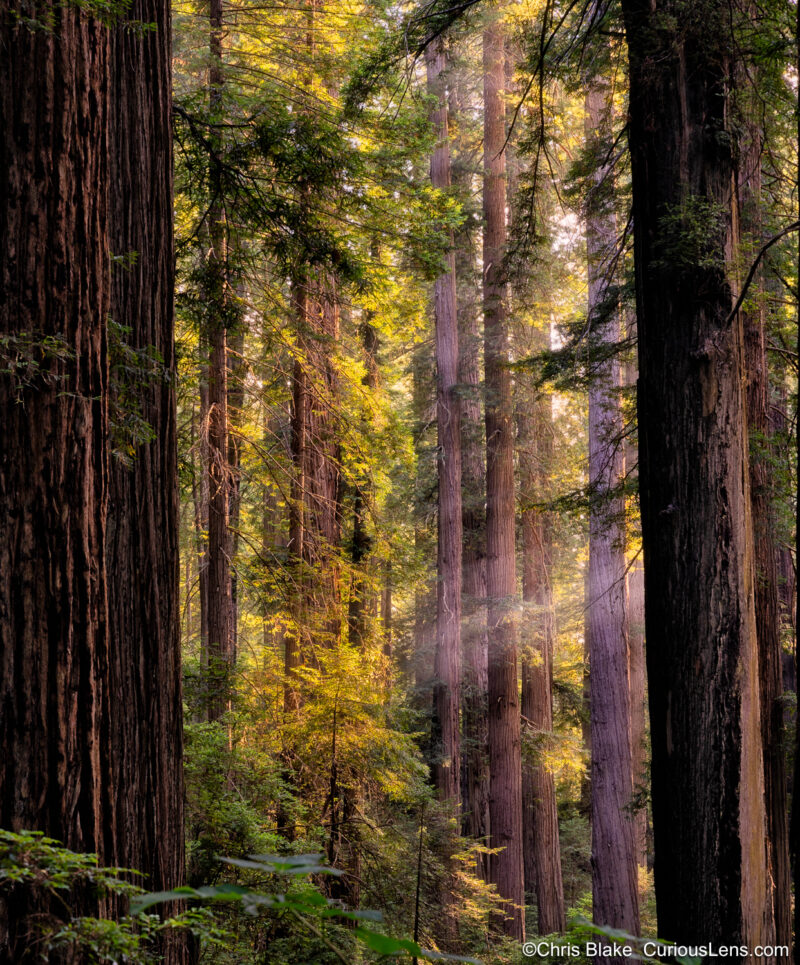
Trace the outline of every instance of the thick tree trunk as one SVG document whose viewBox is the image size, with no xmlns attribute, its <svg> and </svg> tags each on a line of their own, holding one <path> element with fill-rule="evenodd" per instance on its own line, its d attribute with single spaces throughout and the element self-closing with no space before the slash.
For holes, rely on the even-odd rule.
<svg viewBox="0 0 800 965">
<path fill-rule="evenodd" d="M 734 297 L 726 268 L 738 245 L 738 213 L 733 205 L 734 168 L 727 106 L 733 63 L 727 5 L 714 0 L 695 3 L 689 16 L 682 5 L 671 1 L 653 11 L 646 0 L 623 0 L 630 64 L 630 145 L 632 158 L 639 358 L 640 473 L 644 555 L 648 678 L 653 756 L 652 777 L 658 935 L 688 943 L 769 943 L 774 937 L 767 855 L 749 474 L 743 377 L 742 318 L 730 318 Z M 664 29 L 671 15 L 680 17 L 680 29 Z"/>
<path fill-rule="evenodd" d="M 435 281 L 434 296 L 437 380 L 438 479 L 437 608 L 434 699 L 435 778 L 441 799 L 457 803 L 460 796 L 460 747 L 459 724 L 462 539 L 461 494 L 460 407 L 457 391 L 458 341 L 456 285 L 454 254 L 450 251 L 446 257 L 446 271 Z M 432 119 L 438 140 L 431 161 L 431 182 L 435 189 L 446 190 L 450 187 L 450 162 L 445 78 L 446 58 L 443 42 L 440 37 L 426 48 L 428 90 L 438 99 Z"/>
<path fill-rule="evenodd" d="M 518 416 L 518 435 L 523 573 L 523 601 L 525 605 L 525 636 L 522 666 L 522 716 L 532 736 L 551 733 L 553 729 L 552 698 L 552 667 L 555 636 L 553 600 L 550 570 L 552 551 L 551 524 L 546 514 L 535 505 L 546 498 L 545 488 L 552 461 L 551 400 L 549 394 L 523 400 L 524 410 Z M 537 762 L 523 765 L 523 794 L 524 866 L 526 890 L 536 894 L 538 934 L 548 934 L 566 931 L 557 806 L 554 777 L 544 764 Z"/>
<path fill-rule="evenodd" d="M 112 459 L 106 553 L 109 572 L 109 684 L 112 716 L 111 751 L 120 779 L 115 782 L 116 864 L 143 872 L 146 889 L 169 890 L 184 883 L 182 739 L 182 705 L 179 638 L 177 453 L 173 311 L 171 64 L 170 8 L 163 0 L 136 0 L 126 12 L 126 20 L 157 25 L 154 31 L 142 32 L 125 23 L 113 29 L 111 82 L 113 110 L 109 145 L 112 222 L 110 252 L 124 256 L 137 253 L 130 266 L 113 268 L 110 316 L 126 333 L 123 337 L 137 352 L 157 352 L 148 378 L 126 386 L 122 372 L 112 378 L 112 406 L 136 398 L 140 416 L 152 428 L 153 440 L 137 446 L 129 463 L 119 458 Z M 161 948 L 166 962 L 175 964 L 189 960 L 186 935 L 170 937 Z"/>
<path fill-rule="evenodd" d="M 0 404 L 4 439 L 0 448 L 0 663 L 0 827 L 39 830 L 78 851 L 94 852 L 113 861 L 115 841 L 107 684 L 108 644 L 106 573 L 104 550 L 107 501 L 107 359 L 106 320 L 110 305 L 108 160 L 109 30 L 78 7 L 45 3 L 34 10 L 7 2 L 0 3 L 0 178 L 0 233 L 4 240 L 0 257 Z M 0 962 L 17 962 L 34 945 L 27 940 L 28 914 L 46 909 L 20 890 L 0 904 Z M 40 16 L 42 23 L 31 27 L 27 17 Z"/>
<path fill-rule="evenodd" d="M 515 617 L 515 506 L 511 388 L 508 353 L 504 267 L 506 220 L 504 70 L 504 41 L 502 24 L 496 23 L 483 30 L 484 105 L 484 310 L 485 410 L 487 466 L 487 542 L 486 579 L 488 603 L 488 690 L 489 710 L 488 733 L 490 772 L 490 822 L 492 847 L 502 849 L 490 859 L 490 878 L 507 904 L 497 924 L 509 937 L 524 938 L 524 906 L 520 714 Z"/>
<path fill-rule="evenodd" d="M 589 392 L 589 462 L 590 516 L 587 616 L 590 674 L 592 853 L 593 922 L 639 934 L 638 888 L 632 812 L 633 784 L 631 750 L 631 716 L 625 583 L 625 504 L 620 490 L 624 475 L 621 398 L 621 367 L 615 355 L 595 366 Z M 601 162 L 610 133 L 611 87 L 600 76 L 588 79 L 585 120 L 587 143 L 596 156 L 596 166 L 587 204 L 586 234 L 588 267 L 588 317 L 594 345 L 607 348 L 620 340 L 621 330 L 619 308 L 610 295 L 609 273 L 616 244 L 616 222 L 609 182 L 613 173 Z"/>
</svg>

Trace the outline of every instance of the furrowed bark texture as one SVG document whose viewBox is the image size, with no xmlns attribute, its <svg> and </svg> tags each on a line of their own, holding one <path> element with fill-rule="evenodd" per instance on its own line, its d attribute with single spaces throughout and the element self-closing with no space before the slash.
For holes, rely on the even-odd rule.
<svg viewBox="0 0 800 965">
<path fill-rule="evenodd" d="M 458 377 L 458 338 L 455 260 L 452 251 L 446 255 L 446 271 L 435 280 L 434 297 L 437 380 L 438 490 L 437 608 L 434 697 L 434 741 L 438 746 L 434 768 L 437 787 L 442 800 L 458 802 L 460 797 L 460 745 L 459 722 L 462 540 L 461 467 L 459 398 L 456 389 Z M 445 85 L 446 56 L 443 41 L 439 38 L 426 49 L 428 89 L 439 100 L 431 118 L 438 139 L 431 160 L 431 182 L 434 188 L 447 190 L 451 184 L 447 105 Z"/>
<path fill-rule="evenodd" d="M 124 375 L 115 375 L 111 396 L 116 408 L 131 398 L 138 399 L 138 416 L 150 425 L 153 440 L 137 446 L 130 460 L 112 458 L 106 552 L 109 571 L 115 575 L 108 586 L 110 642 L 109 681 L 112 717 L 112 755 L 120 777 L 114 790 L 117 831 L 116 864 L 143 872 L 146 889 L 168 890 L 184 884 L 182 741 L 182 706 L 179 633 L 177 452 L 173 305 L 171 69 L 170 9 L 162 0 L 135 0 L 125 16 L 135 22 L 156 24 L 156 30 L 141 32 L 122 24 L 112 31 L 112 72 L 113 109 L 109 158 L 113 216 L 110 249 L 130 263 L 112 270 L 111 319 L 130 331 L 121 337 L 137 351 L 158 353 L 149 364 L 149 377 L 129 386 L 121 384 Z M 187 938 L 175 935 L 161 947 L 167 963 L 188 961 Z"/>
<path fill-rule="evenodd" d="M 550 734 L 553 729 L 552 698 L 552 667 L 555 633 L 550 567 L 552 555 L 551 520 L 536 504 L 546 498 L 545 488 L 552 458 L 551 400 L 549 394 L 532 398 L 532 393 L 522 401 L 525 408 L 518 416 L 521 520 L 523 559 L 523 601 L 525 605 L 525 632 L 522 668 L 522 716 L 533 737 Z M 540 935 L 563 932 L 566 927 L 556 794 L 553 774 L 542 762 L 525 763 L 522 775 L 525 886 L 527 891 L 535 893 L 537 906 L 537 930 Z"/>
<path fill-rule="evenodd" d="M 586 607 L 590 673 L 592 856 L 593 922 L 639 934 L 638 889 L 632 813 L 633 783 L 631 753 L 631 719 L 625 579 L 625 505 L 620 490 L 624 474 L 621 398 L 621 364 L 615 355 L 595 365 L 589 392 L 589 482 L 591 497 L 589 516 L 589 570 Z M 588 79 L 585 120 L 587 142 L 596 155 L 596 166 L 587 206 L 588 309 L 589 323 L 598 347 L 610 347 L 621 338 L 619 306 L 611 292 L 609 274 L 616 244 L 616 218 L 613 210 L 612 171 L 602 163 L 610 136 L 611 93 L 609 84 L 598 76 Z"/>
<path fill-rule="evenodd" d="M 733 162 L 726 106 L 733 62 L 726 4 L 708 0 L 691 6 L 665 2 L 656 13 L 644 0 L 622 0 L 630 58 L 630 145 L 632 158 L 639 358 L 640 475 L 645 569 L 647 656 L 653 754 L 652 777 L 655 848 L 655 876 L 659 936 L 684 942 L 769 943 L 774 933 L 767 864 L 752 536 L 740 316 L 729 321 L 734 298 L 726 269 L 738 241 Z M 669 29 L 669 14 L 678 15 L 681 29 Z"/>
<path fill-rule="evenodd" d="M 108 108 L 109 30 L 76 7 L 43 3 L 31 9 L 0 2 L 0 154 L 2 253 L 0 257 L 0 408 L 4 436 L 0 452 L 0 696 L 0 827 L 39 830 L 79 851 L 113 854 L 114 828 L 107 795 L 113 784 L 108 753 L 109 723 L 105 678 L 108 664 L 106 574 L 103 549 L 107 506 L 107 367 L 106 318 L 109 307 Z M 27 949 L 28 914 L 48 910 L 21 892 L 13 892 L 0 907 L 0 962 L 17 962 Z M 28 27 L 16 14 L 49 22 L 49 29 Z"/>
<path fill-rule="evenodd" d="M 487 467 L 487 543 L 486 576 L 488 604 L 488 672 L 491 847 L 503 849 L 490 858 L 490 878 L 507 904 L 495 923 L 505 934 L 518 939 L 524 938 L 524 898 L 522 830 L 521 746 L 515 615 L 515 504 L 511 389 L 503 260 L 505 255 L 506 223 L 504 68 L 503 26 L 494 23 L 483 31 L 484 106 L 484 320 L 485 408 Z"/>
</svg>

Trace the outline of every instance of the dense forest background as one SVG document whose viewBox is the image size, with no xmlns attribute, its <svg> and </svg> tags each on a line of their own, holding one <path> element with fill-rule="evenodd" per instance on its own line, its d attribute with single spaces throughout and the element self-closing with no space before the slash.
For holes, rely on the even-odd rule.
<svg viewBox="0 0 800 965">
<path fill-rule="evenodd" d="M 510 965 L 528 960 L 625 960 L 615 942 L 653 959 L 656 939 L 680 944 L 679 959 L 701 961 L 724 944 L 742 960 L 800 960 L 793 938 L 800 827 L 795 797 L 798 270 L 798 5 L 786 0 L 431 0 L 419 4 L 361 0 L 0 0 L 0 509 L 0 962 L 334 963 L 447 958 Z"/>
</svg>

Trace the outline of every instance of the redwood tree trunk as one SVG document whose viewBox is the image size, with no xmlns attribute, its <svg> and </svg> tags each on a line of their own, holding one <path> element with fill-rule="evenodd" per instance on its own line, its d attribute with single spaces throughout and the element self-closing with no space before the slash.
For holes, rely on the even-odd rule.
<svg viewBox="0 0 800 965">
<path fill-rule="evenodd" d="M 109 30 L 75 5 L 42 4 L 34 11 L 5 1 L 0 4 L 0 176 L 0 231 L 4 240 L 0 257 L 0 410 L 4 436 L 0 452 L 0 517 L 3 521 L 0 562 L 0 827 L 39 830 L 78 851 L 98 852 L 102 860 L 114 856 L 113 785 L 108 744 L 110 729 L 106 672 L 109 657 L 104 547 L 107 503 L 107 392 L 106 317 L 110 307 L 108 160 Z M 17 962 L 28 949 L 26 916 L 38 908 L 20 893 L 0 905 L 0 962 Z M 53 17 L 49 29 L 29 27 L 25 16 Z"/>
<path fill-rule="evenodd" d="M 521 520 L 523 559 L 523 602 L 529 605 L 525 618 L 526 639 L 522 667 L 522 715 L 532 735 L 550 734 L 553 729 L 552 698 L 552 668 L 555 633 L 552 589 L 550 572 L 552 551 L 551 523 L 547 515 L 535 505 L 546 498 L 547 475 L 552 465 L 552 430 L 549 394 L 522 401 L 526 409 L 518 416 Z M 524 867 L 526 890 L 535 893 L 537 905 L 537 929 L 540 935 L 563 932 L 566 927 L 556 794 L 553 774 L 540 762 L 523 766 Z"/>
<path fill-rule="evenodd" d="M 487 544 L 486 577 L 488 604 L 488 672 L 491 847 L 503 849 L 490 858 L 490 878 L 507 904 L 496 922 L 505 933 L 516 939 L 524 938 L 524 908 L 520 714 L 515 617 L 515 512 L 511 384 L 508 362 L 508 340 L 504 270 L 506 223 L 504 68 L 504 41 L 502 24 L 496 23 L 483 30 L 484 105 L 484 315 L 485 409 L 487 465 Z"/>
<path fill-rule="evenodd" d="M 647 833 L 648 815 L 645 796 L 649 785 L 649 764 L 647 748 L 647 716 L 645 645 L 644 571 L 641 553 L 628 563 L 626 578 L 626 603 L 628 623 L 628 657 L 631 711 L 631 750 L 633 789 L 635 808 L 633 812 L 635 856 L 637 864 L 644 869 L 647 865 Z M 624 452 L 626 478 L 638 479 L 638 446 L 629 426 L 626 426 Z M 638 371 L 635 361 L 626 362 L 625 382 L 628 389 L 635 389 Z M 627 339 L 635 339 L 635 316 L 631 312 L 627 327 Z"/>
<path fill-rule="evenodd" d="M 116 374 L 111 388 L 138 402 L 140 416 L 152 428 L 153 440 L 138 446 L 129 462 L 112 459 L 106 552 L 109 571 L 109 684 L 112 716 L 111 749 L 120 778 L 116 781 L 114 803 L 117 826 L 116 864 L 144 872 L 146 889 L 169 890 L 184 883 L 182 739 L 182 706 L 179 635 L 177 454 L 173 310 L 171 67 L 170 8 L 163 0 L 136 0 L 125 15 L 131 21 L 157 24 L 154 31 L 140 32 L 123 23 L 113 31 L 111 84 L 114 98 L 109 149 L 113 217 L 110 250 L 118 255 L 136 251 L 135 263 L 112 271 L 111 318 L 130 331 L 125 338 L 136 351 L 157 352 L 148 379 L 123 387 L 124 374 Z M 161 948 L 167 963 L 187 961 L 187 939 L 174 936 Z"/>
<path fill-rule="evenodd" d="M 648 678 L 653 755 L 652 778 L 658 935 L 683 942 L 767 944 L 774 936 L 767 856 L 748 454 L 742 378 L 743 361 L 741 317 L 730 318 L 734 297 L 726 267 L 737 245 L 737 211 L 731 206 L 734 180 L 733 137 L 726 109 L 734 59 L 726 4 L 713 0 L 696 3 L 688 15 L 683 4 L 667 2 L 654 11 L 647 0 L 623 0 L 630 64 L 630 145 L 632 158 L 639 358 L 640 473 L 644 555 Z M 680 27 L 664 28 L 672 15 L 680 18 Z"/>
<path fill-rule="evenodd" d="M 488 843 L 489 828 L 488 701 L 488 655 L 486 609 L 485 541 L 485 482 L 484 427 L 481 405 L 481 371 L 482 337 L 479 329 L 481 292 L 478 259 L 477 219 L 470 216 L 473 174 L 467 139 L 463 134 L 468 115 L 462 100 L 466 78 L 459 71 L 452 86 L 449 101 L 458 134 L 452 176 L 467 217 L 455 234 L 455 256 L 459 350 L 458 378 L 461 408 L 462 496 L 462 620 L 461 635 L 462 657 L 461 701 L 462 723 L 462 826 L 467 835 Z M 478 859 L 478 872 L 486 880 L 488 876 L 488 860 L 482 854 Z"/>
<path fill-rule="evenodd" d="M 632 812 L 633 784 L 631 752 L 631 719 L 625 579 L 625 504 L 620 490 L 624 474 L 621 398 L 621 364 L 615 355 L 595 366 L 589 393 L 589 572 L 587 588 L 587 629 L 590 669 L 592 861 L 593 921 L 638 935 L 639 925 L 637 872 Z M 616 222 L 609 182 L 613 173 L 601 161 L 610 137 L 611 86 L 600 77 L 592 77 L 588 83 L 585 120 L 587 143 L 594 153 L 596 166 L 587 204 L 588 316 L 595 343 L 610 350 L 621 334 L 619 306 L 612 301 L 608 276 L 616 244 Z"/>
<path fill-rule="evenodd" d="M 435 778 L 440 798 L 457 803 L 460 796 L 460 749 L 459 726 L 462 537 L 461 494 L 460 405 L 457 393 L 458 341 L 455 261 L 452 251 L 446 255 L 446 271 L 436 279 L 434 291 L 437 381 L 438 493 L 437 606 L 434 699 Z M 444 45 L 440 37 L 426 48 L 428 87 L 437 100 L 432 120 L 438 138 L 431 161 L 431 181 L 434 188 L 445 190 L 451 185 L 447 106 L 443 75 L 446 65 Z"/>
<path fill-rule="evenodd" d="M 230 500 L 230 474 L 228 464 L 228 381 L 227 336 L 229 287 L 227 264 L 227 230 L 222 199 L 220 162 L 212 151 L 209 158 L 211 204 L 208 212 L 209 244 L 206 269 L 207 279 L 209 361 L 208 368 L 208 560 L 207 590 L 208 596 L 208 691 L 207 712 L 209 721 L 218 719 L 228 707 L 231 694 L 231 673 L 235 659 L 232 623 L 233 608 L 229 520 Z M 209 71 L 210 116 L 219 118 L 223 91 L 222 44 L 223 14 L 222 0 L 211 0 L 209 17 L 211 62 Z"/>
<path fill-rule="evenodd" d="M 764 764 L 765 796 L 770 872 L 773 884 L 776 939 L 780 944 L 791 944 L 791 881 L 789 861 L 787 805 L 782 694 L 783 690 L 781 657 L 778 552 L 774 534 L 773 514 L 772 463 L 769 452 L 772 427 L 770 416 L 770 390 L 763 301 L 758 298 L 763 292 L 763 277 L 759 272 L 755 304 L 742 311 L 747 379 L 746 399 L 748 426 L 751 441 L 750 484 L 755 556 L 755 607 L 760 673 L 761 729 Z M 761 195 L 762 133 L 752 119 L 747 127 L 738 169 L 738 191 L 743 231 L 750 235 L 744 243 L 745 265 L 751 261 L 762 234 Z M 747 105 L 752 112 L 755 105 Z"/>
</svg>

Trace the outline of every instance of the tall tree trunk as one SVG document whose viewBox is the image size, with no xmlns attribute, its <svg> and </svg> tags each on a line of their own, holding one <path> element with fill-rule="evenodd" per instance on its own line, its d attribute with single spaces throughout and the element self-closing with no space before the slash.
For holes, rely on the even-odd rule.
<svg viewBox="0 0 800 965">
<path fill-rule="evenodd" d="M 768 944 L 775 935 L 768 877 L 750 495 L 743 373 L 741 316 L 730 317 L 735 298 L 726 268 L 738 242 L 738 215 L 732 198 L 735 173 L 727 105 L 734 58 L 727 5 L 717 0 L 701 0 L 687 16 L 683 5 L 671 0 L 654 11 L 647 0 L 622 0 L 630 60 L 629 140 L 632 161 L 639 359 L 639 425 L 648 676 L 652 745 L 652 793 L 656 860 L 655 877 L 659 936 L 686 942 Z"/>
<path fill-rule="evenodd" d="M 354 497 L 351 559 L 354 568 L 348 613 L 349 639 L 352 644 L 360 648 L 365 646 L 368 636 L 368 606 L 371 589 L 366 573 L 367 559 L 372 547 L 372 540 L 367 527 L 367 516 L 373 498 L 371 480 L 368 473 L 364 473 L 356 482 Z M 360 328 L 364 361 L 366 370 L 362 383 L 373 395 L 378 386 L 377 352 L 379 343 L 377 330 L 372 324 L 372 317 L 368 314 Z M 367 438 L 366 434 L 369 416 L 368 404 L 364 406 L 362 417 L 363 439 Z"/>
<path fill-rule="evenodd" d="M 238 553 L 241 510 L 241 456 L 242 440 L 241 436 L 244 420 L 245 381 L 247 368 L 244 357 L 245 341 L 245 328 L 242 309 L 245 302 L 245 294 L 240 285 L 236 297 L 236 307 L 230 311 L 230 317 L 226 349 L 227 378 L 228 450 L 227 456 L 229 497 L 229 540 L 231 580 L 231 647 L 234 663 L 238 648 L 239 589 L 236 562 Z"/>
<path fill-rule="evenodd" d="M 640 554 L 629 562 L 626 577 L 626 603 L 628 623 L 628 657 L 631 710 L 631 752 L 634 804 L 633 819 L 636 862 L 641 869 L 647 867 L 647 830 L 648 816 L 645 796 L 649 785 L 649 763 L 647 753 L 647 723 L 645 645 L 644 576 L 643 561 Z M 638 478 L 638 448 L 630 427 L 626 425 L 624 449 L 625 471 L 629 480 Z M 635 361 L 628 361 L 626 365 L 625 384 L 628 389 L 635 389 L 638 372 Z M 631 311 L 626 333 L 629 340 L 635 340 L 635 315 Z"/>
<path fill-rule="evenodd" d="M 465 213 L 464 222 L 455 234 L 455 258 L 459 351 L 458 378 L 461 408 L 462 493 L 462 670 L 461 693 L 462 730 L 462 825 L 466 835 L 488 843 L 489 829 L 488 700 L 488 656 L 485 559 L 485 482 L 484 427 L 481 406 L 481 359 L 482 339 L 480 331 L 481 293 L 478 259 L 477 219 L 472 217 L 473 173 L 468 143 L 464 131 L 468 122 L 467 104 L 462 103 L 466 78 L 459 71 L 453 82 L 449 100 L 457 131 L 452 179 Z M 478 873 L 488 880 L 488 860 L 481 854 L 478 858 Z"/>
<path fill-rule="evenodd" d="M 116 374 L 112 352 L 112 409 L 136 398 L 140 417 L 152 428 L 153 440 L 137 446 L 130 461 L 112 458 L 106 551 L 109 579 L 109 688 L 112 695 L 111 752 L 120 777 L 115 783 L 116 864 L 143 872 L 146 889 L 168 890 L 184 884 L 182 737 L 183 732 L 180 651 L 177 456 L 173 306 L 171 64 L 170 6 L 162 0 L 135 0 L 113 32 L 111 83 L 113 109 L 109 146 L 112 223 L 110 250 L 118 256 L 136 252 L 135 262 L 112 270 L 110 318 L 128 334 L 122 336 L 136 352 L 157 352 L 149 362 L 149 377 L 124 386 L 124 367 Z M 187 936 L 176 933 L 164 940 L 161 951 L 170 965 L 188 961 Z M 131 28 L 131 24 L 156 24 L 156 30 L 144 32 Z"/>
<path fill-rule="evenodd" d="M 435 490 L 430 469 L 433 461 L 427 436 L 429 428 L 435 418 L 435 387 L 430 376 L 434 367 L 430 342 L 421 342 L 415 351 L 412 364 L 416 462 L 414 513 L 414 537 L 415 555 L 425 569 L 416 584 L 414 598 L 414 637 L 412 661 L 417 708 L 431 708 L 431 691 L 434 672 L 436 586 L 428 565 L 433 550 L 428 520 L 433 514 L 430 491 Z M 430 747 L 425 747 L 426 761 L 431 764 Z"/>
<path fill-rule="evenodd" d="M 800 787 L 800 710 L 795 705 L 794 734 L 794 765 L 792 779 L 792 799 L 790 819 L 790 846 L 792 878 L 795 890 L 794 923 L 795 940 L 793 959 L 796 965 L 800 965 L 800 941 L 796 940 L 800 933 L 800 903 L 797 899 L 800 876 L 800 794 L 795 793 L 795 788 Z M 795 554 L 794 574 L 795 578 L 794 635 L 794 662 L 793 670 L 796 694 L 800 668 L 800 585 L 796 579 L 800 568 L 800 471 L 796 479 Z M 797 93 L 796 114 L 796 141 L 795 148 L 797 179 L 795 184 L 798 206 L 798 216 L 800 216 L 800 86 Z M 796 352 L 799 364 L 797 390 L 800 401 L 800 233 L 796 255 L 796 276 L 798 280 L 798 294 L 796 310 L 797 329 Z M 800 4 L 797 5 L 794 38 L 797 72 L 800 77 Z M 800 432 L 795 432 L 797 466 L 800 466 Z"/>
<path fill-rule="evenodd" d="M 518 420 L 521 522 L 523 562 L 523 595 L 526 637 L 522 665 L 522 716 L 532 735 L 550 734 L 553 729 L 552 696 L 552 668 L 555 637 L 554 614 L 550 568 L 552 552 L 551 520 L 536 504 L 546 499 L 547 475 L 552 467 L 552 420 L 550 395 L 539 393 L 536 398 L 525 398 Z M 537 905 L 537 929 L 540 935 L 563 932 L 566 927 L 556 794 L 553 774 L 544 764 L 537 762 L 523 766 L 523 794 L 524 866 L 526 890 L 535 893 Z"/>
<path fill-rule="evenodd" d="M 589 392 L 589 461 L 590 517 L 587 622 L 590 674 L 593 922 L 639 934 L 638 885 L 632 814 L 633 782 L 631 752 L 631 718 L 625 580 L 625 504 L 620 490 L 624 475 L 621 398 L 621 367 L 616 354 L 595 366 Z M 608 351 L 621 338 L 620 311 L 608 278 L 616 244 L 616 221 L 609 183 L 613 173 L 601 161 L 610 137 L 611 90 L 607 81 L 597 75 L 588 80 L 585 119 L 587 143 L 595 156 L 595 171 L 587 203 L 586 233 L 589 289 L 588 315 L 593 345 Z"/>
<path fill-rule="evenodd" d="M 292 593 L 293 626 L 284 635 L 284 708 L 286 712 L 294 712 L 299 708 L 300 700 L 297 682 L 297 671 L 302 666 L 303 630 L 306 622 L 305 607 L 305 585 L 307 577 L 304 568 L 305 550 L 308 428 L 310 407 L 308 378 L 300 351 L 293 361 L 291 431 L 291 452 L 293 467 L 289 513 L 289 553 L 293 563 L 292 570 L 294 581 Z M 304 329 L 307 312 L 308 293 L 304 284 L 296 279 L 292 286 L 292 306 L 301 334 Z"/>
<path fill-rule="evenodd" d="M 516 588 L 515 565 L 515 509 L 511 387 L 508 352 L 504 266 L 506 222 L 504 67 L 503 25 L 496 23 L 483 30 L 484 106 L 484 319 L 485 409 L 487 466 L 487 541 L 486 580 L 488 603 L 488 676 L 491 846 L 501 850 L 490 858 L 490 878 L 507 904 L 496 924 L 508 935 L 519 940 L 524 937 L 524 897 L 522 835 L 521 738 L 514 600 Z"/>
<path fill-rule="evenodd" d="M 211 204 L 208 211 L 209 243 L 206 269 L 209 353 L 208 376 L 208 458 L 207 471 L 209 496 L 208 543 L 208 687 L 207 713 L 209 720 L 216 720 L 224 713 L 230 702 L 231 673 L 235 659 L 233 650 L 231 558 L 229 522 L 230 498 L 230 474 L 228 464 L 228 430 L 227 335 L 229 290 L 227 263 L 227 231 L 222 200 L 221 169 L 217 151 L 211 151 L 209 158 Z M 209 17 L 210 37 L 209 95 L 211 119 L 220 120 L 224 79 L 222 57 L 223 0 L 211 0 Z"/>
<path fill-rule="evenodd" d="M 760 275 L 755 305 L 742 310 L 747 381 L 746 399 L 748 428 L 750 435 L 750 487 L 755 556 L 755 610 L 759 660 L 761 708 L 761 732 L 764 763 L 765 798 L 770 874 L 774 890 L 773 900 L 777 943 L 789 945 L 791 941 L 791 882 L 789 856 L 782 692 L 782 679 L 778 574 L 778 550 L 775 542 L 772 499 L 770 444 L 770 390 L 763 299 L 763 279 Z M 753 120 L 746 125 L 738 172 L 738 194 L 743 232 L 751 237 L 744 240 L 745 265 L 753 258 L 762 233 L 761 200 L 761 174 L 762 134 Z"/>
<path fill-rule="evenodd" d="M 437 608 L 434 697 L 434 733 L 439 746 L 436 752 L 435 778 L 440 798 L 457 803 L 460 795 L 460 756 L 459 723 L 462 538 L 461 497 L 460 406 L 457 392 L 458 340 L 456 287 L 454 254 L 451 250 L 446 257 L 446 270 L 435 282 L 434 299 L 436 342 L 438 459 L 438 495 Z M 437 141 L 431 161 L 431 181 L 434 188 L 447 191 L 451 182 L 445 78 L 446 58 L 443 41 L 440 37 L 426 48 L 428 89 L 437 100 L 432 119 Z"/>
<path fill-rule="evenodd" d="M 78 851 L 98 852 L 102 860 L 115 860 L 115 836 L 106 672 L 108 664 L 107 588 L 104 549 L 107 502 L 107 408 L 108 388 L 106 320 L 110 305 L 108 151 L 109 29 L 78 6 L 45 3 L 33 10 L 7 1 L 0 4 L 0 177 L 4 186 L 0 200 L 0 229 L 4 241 L 0 255 L 0 408 L 4 433 L 0 454 L 0 514 L 4 528 L 0 549 L 0 827 L 39 830 Z M 47 910 L 21 888 L 0 903 L 0 962 L 18 962 L 31 947 L 29 914 Z"/>
</svg>

